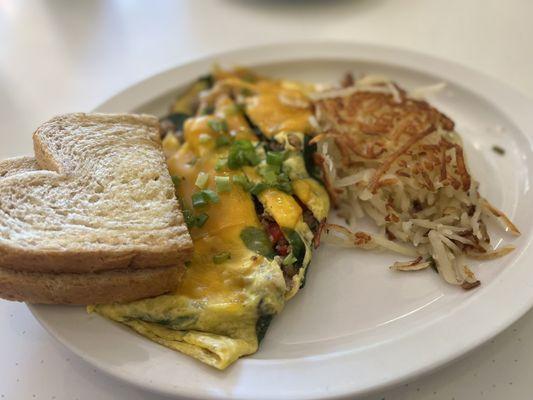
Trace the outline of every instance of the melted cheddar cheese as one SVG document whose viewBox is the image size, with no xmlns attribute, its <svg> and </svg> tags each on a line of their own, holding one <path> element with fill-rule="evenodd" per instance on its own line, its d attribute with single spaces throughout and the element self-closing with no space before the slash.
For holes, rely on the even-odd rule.
<svg viewBox="0 0 533 400">
<path fill-rule="evenodd" d="M 294 229 L 302 217 L 302 210 L 301 208 L 292 196 L 278 190 L 272 189 L 267 189 L 257 196 L 263 204 L 267 213 L 271 215 L 280 227 Z"/>
<path fill-rule="evenodd" d="M 248 97 L 246 102 L 247 110 L 251 120 L 258 126 L 265 135 L 270 138 L 282 131 L 291 131 L 308 133 L 313 129 L 309 122 L 312 115 L 309 103 L 301 92 L 291 89 L 286 89 L 279 83 L 275 81 L 261 81 L 254 86 L 257 95 Z M 290 106 L 290 103 L 298 104 L 298 107 Z"/>
</svg>

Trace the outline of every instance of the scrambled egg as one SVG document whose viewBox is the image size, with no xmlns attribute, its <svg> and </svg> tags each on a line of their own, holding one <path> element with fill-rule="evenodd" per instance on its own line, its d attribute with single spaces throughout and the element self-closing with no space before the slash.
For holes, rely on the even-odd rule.
<svg viewBox="0 0 533 400">
<path fill-rule="evenodd" d="M 255 352 L 273 316 L 281 311 L 286 300 L 294 296 L 304 283 L 306 270 L 311 260 L 313 242 L 329 211 L 329 197 L 321 184 L 309 175 L 304 158 L 306 134 L 313 133 L 310 107 L 305 94 L 307 89 L 297 83 L 260 78 L 245 70 L 225 71 L 216 69 L 211 77 L 198 80 L 172 107 L 173 115 L 185 116 L 182 127 L 175 127 L 184 134 L 180 142 L 172 132 L 165 137 L 163 145 L 178 196 L 181 200 L 194 244 L 194 252 L 180 287 L 174 293 L 130 303 L 91 306 L 91 310 L 128 326 L 149 339 L 223 370 L 240 357 Z"/>
</svg>

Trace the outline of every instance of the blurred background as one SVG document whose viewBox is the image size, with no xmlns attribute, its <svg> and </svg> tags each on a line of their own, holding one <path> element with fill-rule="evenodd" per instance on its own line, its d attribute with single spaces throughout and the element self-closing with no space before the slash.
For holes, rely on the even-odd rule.
<svg viewBox="0 0 533 400">
<path fill-rule="evenodd" d="M 533 94 L 533 80 L 523 78 L 529 76 L 533 58 L 531 43 L 531 19 L 533 2 L 522 0 L 505 1 L 495 0 L 198 0 L 153 0 L 148 2 L 139 0 L 48 0 L 0 0 L 0 94 L 9 99 L 0 110 L 0 127 L 17 132 L 29 132 L 40 122 L 57 113 L 76 110 L 90 110 L 120 89 L 157 72 L 209 53 L 264 43 L 324 39 L 333 39 L 391 45 L 423 52 L 459 62 L 503 79 L 520 90 Z M 26 115 L 24 119 L 12 118 L 22 114 Z"/>
<path fill-rule="evenodd" d="M 54 115 L 71 111 L 89 111 L 120 90 L 155 73 L 199 57 L 236 48 L 271 43 L 320 40 L 343 40 L 399 47 L 429 54 L 460 63 L 495 77 L 532 97 L 533 93 L 533 23 L 533 2 L 528 0 L 239 0 L 80 0 L 0 0 L 0 129 L 19 139 L 1 143 L 0 157 L 23 154 L 31 148 L 31 132 L 42 122 Z M 40 328 L 23 305 L 2 302 L 0 306 L 0 394 L 3 399 L 162 399 L 121 384 L 93 369 L 62 348 Z M 529 398 L 532 385 L 529 376 L 533 366 L 533 314 L 530 313 L 489 344 L 435 374 L 370 397 L 374 399 L 474 399 Z"/>
</svg>

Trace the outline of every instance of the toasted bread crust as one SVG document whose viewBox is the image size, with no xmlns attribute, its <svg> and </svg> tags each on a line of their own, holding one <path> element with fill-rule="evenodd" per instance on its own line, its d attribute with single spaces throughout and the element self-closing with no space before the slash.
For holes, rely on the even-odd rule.
<svg viewBox="0 0 533 400">
<path fill-rule="evenodd" d="M 70 251 L 42 250 L 35 250 L 12 246 L 6 247 L 0 244 L 0 267 L 19 271 L 34 272 L 67 273 L 92 273 L 111 270 L 149 269 L 164 267 L 169 267 L 182 264 L 190 258 L 191 250 L 187 247 L 189 242 L 183 239 L 185 250 L 172 249 L 163 251 L 160 246 L 149 247 L 145 246 L 129 249 L 116 250 L 111 245 L 107 248 L 91 251 L 87 250 L 78 253 Z M 183 228 L 183 233 L 188 233 L 187 229 Z"/>
<path fill-rule="evenodd" d="M 8 300 L 42 304 L 60 304 L 79 305 L 98 304 L 118 302 L 127 302 L 160 295 L 175 290 L 181 278 L 184 267 L 164 267 L 148 269 L 120 271 L 107 271 L 96 273 L 85 273 L 81 274 L 59 273 L 61 274 L 23 272 L 0 268 L 0 297 Z"/>
<path fill-rule="evenodd" d="M 5 233 L 20 225 L 22 234 L 0 235 L 0 267 L 18 271 L 54 273 L 83 273 L 122 269 L 167 267 L 181 264 L 189 258 L 192 252 L 192 242 L 173 193 L 174 189 L 161 151 L 157 118 L 144 115 L 83 114 L 79 113 L 57 117 L 42 125 L 34 134 L 34 145 L 37 163 L 29 157 L 0 161 L 0 189 L 8 189 L 15 193 L 5 199 L 6 206 L 2 205 L 3 199 L 0 195 L 0 217 L 7 221 Z M 128 165 L 135 169 L 137 161 L 119 162 L 131 153 L 125 146 L 130 143 L 120 135 L 127 135 L 133 141 L 131 149 L 139 148 L 147 150 L 140 153 L 153 176 L 153 183 L 159 189 L 152 189 L 149 199 L 132 200 L 143 188 L 144 183 L 137 183 L 136 192 L 128 197 L 130 186 L 126 186 L 126 196 L 116 199 L 112 207 L 106 206 L 104 218 L 93 212 L 86 213 L 84 208 L 73 209 L 70 205 L 63 207 L 56 198 L 48 199 L 47 194 L 57 186 L 65 185 L 76 178 L 81 183 L 78 193 L 74 183 L 65 192 L 77 194 L 85 189 L 84 185 L 92 183 L 93 174 L 102 172 L 99 165 L 88 172 L 83 164 L 92 163 L 95 157 L 100 157 L 107 168 L 104 177 L 115 171 L 109 166 L 115 158 L 117 167 L 121 168 L 117 180 L 118 186 L 137 177 L 125 176 Z M 45 230 L 41 227 L 49 222 L 36 212 L 38 224 L 27 223 L 25 211 L 16 208 L 28 195 L 38 203 L 41 198 L 31 193 L 32 187 L 43 186 L 45 211 L 56 219 Z M 142 223 L 130 228 L 135 222 L 122 213 L 122 219 L 117 219 L 119 229 L 109 228 L 116 212 L 120 214 L 122 208 L 137 207 L 143 200 L 147 211 L 162 205 L 163 209 L 157 223 L 149 227 L 151 219 L 145 217 Z M 88 192 L 81 203 L 78 199 L 76 204 L 87 204 L 97 210 L 100 203 L 90 204 L 92 192 Z M 49 234 L 55 232 L 61 232 L 63 226 L 70 227 L 63 236 Z M 73 221 L 68 215 L 72 211 L 82 222 Z M 81 135 L 86 140 L 78 147 L 77 135 Z M 40 234 L 53 238 L 40 241 Z M 97 228 L 101 222 L 108 224 L 106 228 Z M 35 227 L 28 241 L 26 233 Z M 110 155 L 103 158 L 100 153 L 107 151 Z M 155 201 L 153 193 L 161 193 Z M 144 211 L 139 211 L 134 217 L 143 215 Z M 68 218 L 60 217 L 62 211 Z M 31 171 L 38 166 L 41 170 Z M 18 185 L 23 188 L 17 193 Z M 109 204 L 109 196 L 104 200 Z"/>
</svg>

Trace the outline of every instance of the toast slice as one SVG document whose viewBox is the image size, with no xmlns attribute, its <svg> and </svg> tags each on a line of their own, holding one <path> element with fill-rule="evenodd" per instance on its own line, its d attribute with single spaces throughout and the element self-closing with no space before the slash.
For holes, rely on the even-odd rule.
<svg viewBox="0 0 533 400">
<path fill-rule="evenodd" d="M 16 271 L 0 267 L 0 297 L 8 300 L 42 304 L 63 304 L 72 305 L 105 304 L 127 302 L 157 296 L 175 290 L 179 283 L 184 270 L 183 266 L 125 270 L 115 270 L 92 273 L 47 273 Z"/>
<path fill-rule="evenodd" d="M 189 257 L 192 250 L 192 242 L 182 216 L 161 148 L 158 120 L 154 117 L 142 115 L 83 114 L 79 113 L 56 117 L 41 126 L 33 135 L 36 162 L 29 158 L 10 159 L 0 163 L 0 267 L 16 272 L 47 273 L 88 273 L 124 269 L 174 267 L 181 264 Z"/>
<path fill-rule="evenodd" d="M 167 267 L 113 270 L 94 273 L 50 273 L 19 271 L 0 267 L 0 297 L 8 300 L 42 304 L 67 304 L 71 305 L 102 304 L 118 302 L 126 302 L 155 296 L 172 291 L 177 287 L 184 271 L 183 265 Z M 34 157 L 18 157 L 0 161 L 0 179 L 35 171 L 40 169 Z"/>
</svg>

